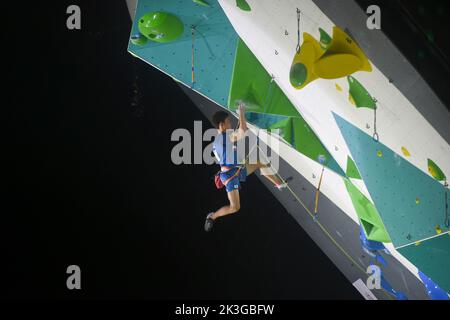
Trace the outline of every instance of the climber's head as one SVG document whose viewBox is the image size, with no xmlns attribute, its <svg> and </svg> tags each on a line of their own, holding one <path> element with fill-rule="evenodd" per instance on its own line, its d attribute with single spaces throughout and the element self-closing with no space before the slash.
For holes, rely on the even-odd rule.
<svg viewBox="0 0 450 320">
<path fill-rule="evenodd" d="M 228 112 L 222 111 L 218 111 L 213 115 L 212 120 L 212 121 L 214 125 L 219 131 L 223 132 L 227 130 L 232 129 L 231 118 L 230 120 L 230 115 Z"/>
</svg>

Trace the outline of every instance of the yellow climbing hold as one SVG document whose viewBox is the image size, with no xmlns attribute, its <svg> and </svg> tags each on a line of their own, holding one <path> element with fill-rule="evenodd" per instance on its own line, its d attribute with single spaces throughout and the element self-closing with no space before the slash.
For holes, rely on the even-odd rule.
<svg viewBox="0 0 450 320">
<path fill-rule="evenodd" d="M 344 90 L 339 86 L 340 85 L 336 83 L 335 86 L 337 91 L 341 92 Z"/>
<path fill-rule="evenodd" d="M 349 99 L 348 97 L 350 103 L 355 106 L 356 106 L 356 103 L 353 97 L 351 96 L 353 95 L 349 95 Z"/>
<path fill-rule="evenodd" d="M 409 151 L 404 147 L 401 148 L 401 149 L 404 156 L 406 157 L 410 157 L 411 155 Z"/>
<path fill-rule="evenodd" d="M 365 54 L 353 40 L 353 39 L 341 29 L 335 26 L 333 29 L 333 35 L 331 45 L 323 55 L 314 63 L 314 72 L 319 78 L 328 79 L 335 79 L 350 75 L 358 71 L 364 71 L 371 72 L 372 68 Z"/>
<path fill-rule="evenodd" d="M 338 79 L 352 74 L 358 71 L 372 72 L 371 64 L 364 53 L 349 35 L 339 28 L 335 26 L 333 29 L 333 35 L 331 43 L 325 52 L 320 43 L 312 36 L 308 33 L 303 33 L 303 42 L 299 50 L 294 57 L 290 71 L 290 81 L 292 86 L 297 89 L 301 89 L 313 81 L 319 78 L 324 79 Z"/>
<path fill-rule="evenodd" d="M 417 241 L 416 243 L 415 241 L 415 246 L 419 246 L 421 243 L 421 241 Z"/>
<path fill-rule="evenodd" d="M 415 201 L 417 205 L 420 204 L 420 198 L 417 197 Z"/>
<path fill-rule="evenodd" d="M 380 149 L 377 153 L 377 156 L 381 158 L 383 155 L 383 153 Z"/>
<path fill-rule="evenodd" d="M 438 236 L 439 235 L 442 233 L 442 228 L 441 230 L 440 225 L 437 225 L 435 228 L 435 230 Z"/>
</svg>

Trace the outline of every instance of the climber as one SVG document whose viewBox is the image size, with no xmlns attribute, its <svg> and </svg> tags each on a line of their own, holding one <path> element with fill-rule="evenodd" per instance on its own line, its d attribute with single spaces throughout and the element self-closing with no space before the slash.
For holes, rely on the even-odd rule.
<svg viewBox="0 0 450 320">
<path fill-rule="evenodd" d="M 240 208 L 239 190 L 241 187 L 241 182 L 244 182 L 247 176 L 253 173 L 257 169 L 280 190 L 287 188 L 287 183 L 282 181 L 274 175 L 267 172 L 271 171 L 270 166 L 262 163 L 258 161 L 254 164 L 249 164 L 246 158 L 244 161 L 238 159 L 243 159 L 244 157 L 239 157 L 236 146 L 238 141 L 246 137 L 247 126 L 245 115 L 245 108 L 243 104 L 239 104 L 238 108 L 239 122 L 239 126 L 238 130 L 233 130 L 229 113 L 223 111 L 219 111 L 214 114 L 212 119 L 213 123 L 218 130 L 218 133 L 213 144 L 213 151 L 219 163 L 220 167 L 219 177 L 226 190 L 229 201 L 229 205 L 224 206 L 215 212 L 212 212 L 207 215 L 205 223 L 205 231 L 209 232 L 212 229 L 215 219 L 238 212 Z"/>
</svg>

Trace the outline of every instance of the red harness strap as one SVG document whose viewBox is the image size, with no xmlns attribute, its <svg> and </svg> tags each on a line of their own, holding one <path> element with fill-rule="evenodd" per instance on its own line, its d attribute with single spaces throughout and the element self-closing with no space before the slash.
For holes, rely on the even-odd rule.
<svg viewBox="0 0 450 320">
<path fill-rule="evenodd" d="M 215 184 L 217 188 L 217 189 L 221 189 L 226 186 L 229 182 L 240 174 L 242 168 L 243 167 L 239 166 L 237 171 L 234 175 L 229 178 L 224 182 L 221 181 L 220 177 L 220 173 L 224 173 L 229 171 L 233 169 L 233 168 L 222 166 L 220 171 L 215 175 Z"/>
<path fill-rule="evenodd" d="M 224 186 L 225 186 L 233 179 L 238 176 L 239 176 L 240 172 L 242 168 L 240 167 L 238 167 L 238 169 L 236 173 L 225 181 L 224 183 L 223 181 Z M 227 171 L 229 171 L 228 169 Z"/>
</svg>

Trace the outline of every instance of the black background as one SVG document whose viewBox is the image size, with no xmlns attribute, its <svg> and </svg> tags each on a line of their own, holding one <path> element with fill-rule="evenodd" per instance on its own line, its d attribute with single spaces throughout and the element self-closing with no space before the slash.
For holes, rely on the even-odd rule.
<svg viewBox="0 0 450 320">
<path fill-rule="evenodd" d="M 173 146 L 170 136 L 174 129 L 186 128 L 193 133 L 193 120 L 201 120 L 205 129 L 211 126 L 173 80 L 126 52 L 131 23 L 125 1 L 83 1 L 77 0 L 11 8 L 5 34 L 6 47 L 4 101 L 6 139 L 4 143 L 5 199 L 3 203 L 3 264 L 6 268 L 3 294 L 10 298 L 102 298 L 200 299 L 362 299 L 359 294 L 255 176 L 250 178 L 241 193 L 241 212 L 220 222 L 209 235 L 203 231 L 204 215 L 226 203 L 225 191 L 216 191 L 211 178 L 217 168 L 204 165 L 176 166 L 171 163 L 170 152 Z M 82 31 L 66 30 L 66 7 L 71 4 L 80 5 L 82 12 Z M 79 265 L 82 271 L 82 291 L 69 291 L 66 287 L 66 267 L 72 264 Z M 138 89 L 138 106 L 132 106 L 135 84 Z"/>
</svg>

